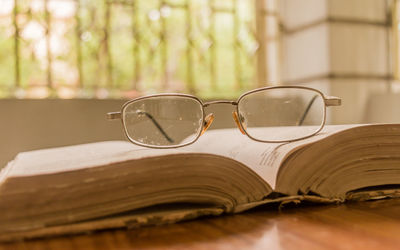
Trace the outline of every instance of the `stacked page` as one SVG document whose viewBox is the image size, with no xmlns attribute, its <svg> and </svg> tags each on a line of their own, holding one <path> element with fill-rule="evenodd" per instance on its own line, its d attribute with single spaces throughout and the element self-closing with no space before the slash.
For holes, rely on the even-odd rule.
<svg viewBox="0 0 400 250">
<path fill-rule="evenodd" d="M 180 149 L 148 149 L 122 141 L 102 142 L 21 153 L 0 172 L 0 240 L 38 237 L 50 235 L 83 232 L 106 228 L 125 227 L 135 227 L 168 223 L 209 215 L 240 212 L 262 204 L 294 200 L 307 200 L 319 202 L 341 202 L 351 199 L 363 200 L 399 196 L 400 174 L 400 125 L 387 124 L 383 125 L 354 125 L 328 126 L 319 134 L 304 140 L 287 143 L 260 143 L 243 136 L 235 129 L 211 130 L 204 134 L 196 143 Z"/>
</svg>

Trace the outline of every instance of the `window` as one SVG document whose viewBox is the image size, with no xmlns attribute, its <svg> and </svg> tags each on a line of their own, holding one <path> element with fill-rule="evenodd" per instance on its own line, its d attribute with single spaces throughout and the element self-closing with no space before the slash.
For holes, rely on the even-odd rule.
<svg viewBox="0 0 400 250">
<path fill-rule="evenodd" d="M 392 5 L 392 47 L 393 51 L 392 56 L 393 56 L 392 60 L 393 64 L 393 77 L 396 81 L 400 80 L 400 53 L 399 48 L 400 22 L 399 1 L 397 0 L 393 0 Z"/>
<path fill-rule="evenodd" d="M 274 81 L 277 74 L 265 75 L 269 66 L 275 73 L 278 54 L 276 6 L 275 0 L 260 1 L 254 0 L 102 0 L 95 1 L 84 0 L 1 0 L 0 5 L 0 97 L 39 98 L 53 97 L 66 98 L 107 98 L 134 97 L 138 95 L 159 92 L 182 92 L 195 94 L 204 98 L 223 97 L 233 97 L 246 90 L 265 84 L 272 77 Z"/>
</svg>

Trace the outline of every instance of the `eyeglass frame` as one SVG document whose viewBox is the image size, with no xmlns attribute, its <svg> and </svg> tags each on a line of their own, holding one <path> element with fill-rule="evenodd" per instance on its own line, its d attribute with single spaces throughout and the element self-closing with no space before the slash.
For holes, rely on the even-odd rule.
<svg viewBox="0 0 400 250">
<path fill-rule="evenodd" d="M 303 89 L 313 91 L 317 93 L 324 99 L 323 119 L 320 128 L 311 134 L 303 137 L 289 140 L 280 140 L 272 141 L 256 139 L 249 134 L 243 125 L 241 119 L 233 118 L 242 134 L 246 135 L 252 140 L 265 143 L 278 143 L 298 141 L 311 137 L 319 133 L 325 125 L 326 121 L 326 107 L 335 106 L 340 106 L 342 99 L 334 96 L 327 96 L 317 89 L 303 86 L 272 86 L 270 87 L 264 87 L 251 90 L 240 95 L 237 101 L 223 100 L 204 102 L 196 96 L 188 94 L 176 93 L 163 93 L 143 96 L 128 101 L 124 103 L 119 112 L 107 112 L 107 120 L 113 120 L 120 119 L 123 125 L 125 137 L 133 144 L 149 148 L 162 149 L 178 148 L 190 145 L 197 141 L 202 134 L 206 131 L 211 124 L 214 118 L 212 113 L 209 113 L 212 115 L 211 120 L 207 127 L 205 129 L 205 122 L 206 116 L 204 108 L 214 104 L 230 104 L 236 106 L 235 114 L 239 115 L 239 104 L 241 99 L 250 94 L 272 89 Z M 195 100 L 201 104 L 202 114 L 201 126 L 197 135 L 192 141 L 183 144 L 167 146 L 161 146 L 145 144 L 135 141 L 129 136 L 124 120 L 123 112 L 126 107 L 133 102 L 156 97 L 168 97 L 171 96 L 176 96 L 190 98 Z"/>
</svg>

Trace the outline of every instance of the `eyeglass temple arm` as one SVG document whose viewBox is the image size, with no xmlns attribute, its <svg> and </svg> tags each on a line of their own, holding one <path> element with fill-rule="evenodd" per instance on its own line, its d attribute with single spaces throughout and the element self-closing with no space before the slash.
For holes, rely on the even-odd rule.
<svg viewBox="0 0 400 250">
<path fill-rule="evenodd" d="M 167 134 L 161 126 L 154 118 L 152 115 L 144 111 L 139 111 L 139 114 L 143 114 L 150 119 L 157 128 L 162 134 L 170 143 L 174 142 L 174 140 L 167 135 Z M 119 119 L 123 118 L 121 116 L 121 112 L 111 112 L 107 113 L 107 119 L 112 120 Z"/>
<path fill-rule="evenodd" d="M 340 106 L 341 104 L 341 98 L 332 96 L 327 96 L 325 97 L 324 98 L 326 107 L 327 106 Z M 319 95 L 315 95 L 310 101 L 306 109 L 298 123 L 298 126 L 301 126 L 303 123 L 312 105 L 318 96 Z"/>
<path fill-rule="evenodd" d="M 145 114 L 153 123 L 157 128 L 170 143 L 174 142 L 174 140 L 167 135 L 167 134 L 161 126 L 152 115 L 147 112 L 143 111 L 139 111 L 138 113 L 141 114 Z"/>
<path fill-rule="evenodd" d="M 319 95 L 314 95 L 310 101 L 309 102 L 303 114 L 297 124 L 299 126 L 301 126 L 303 123 L 312 105 L 318 96 Z"/>
</svg>

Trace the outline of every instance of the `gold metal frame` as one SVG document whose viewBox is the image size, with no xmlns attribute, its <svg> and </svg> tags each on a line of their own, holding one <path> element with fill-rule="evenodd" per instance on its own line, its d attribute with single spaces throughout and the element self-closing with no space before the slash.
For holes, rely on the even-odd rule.
<svg viewBox="0 0 400 250">
<path fill-rule="evenodd" d="M 304 89 L 314 91 L 318 95 L 322 97 L 324 101 L 323 120 L 319 129 L 310 135 L 309 135 L 291 140 L 281 140 L 277 141 L 259 140 L 249 135 L 241 120 L 236 116 L 234 118 L 240 131 L 251 139 L 259 142 L 272 143 L 278 143 L 296 141 L 308 138 L 320 132 L 323 128 L 326 122 L 326 107 L 333 106 L 341 106 L 341 98 L 332 96 L 326 96 L 320 91 L 316 89 L 302 86 L 274 86 L 272 87 L 265 87 L 252 90 L 244 93 L 239 97 L 237 101 L 221 100 L 207 102 L 203 103 L 198 97 L 192 95 L 177 93 L 166 93 L 150 95 L 136 98 L 125 103 L 122 107 L 120 112 L 111 112 L 107 113 L 107 118 L 110 120 L 121 119 L 125 135 L 129 141 L 137 145 L 152 148 L 156 148 L 160 149 L 165 148 L 177 148 L 189 145 L 195 142 L 205 132 L 212 122 L 213 116 L 206 118 L 204 108 L 214 104 L 230 104 L 236 106 L 236 114 L 240 114 L 239 109 L 239 104 L 242 98 L 250 94 L 271 89 L 284 89 L 288 88 L 297 89 Z M 158 97 L 162 97 L 164 96 L 174 96 L 190 98 L 195 100 L 199 103 L 202 110 L 202 114 L 201 127 L 196 137 L 191 141 L 185 144 L 168 146 L 157 146 L 144 144 L 133 140 L 129 136 L 125 125 L 123 113 L 126 107 L 130 104 L 137 101 L 150 98 Z"/>
</svg>

